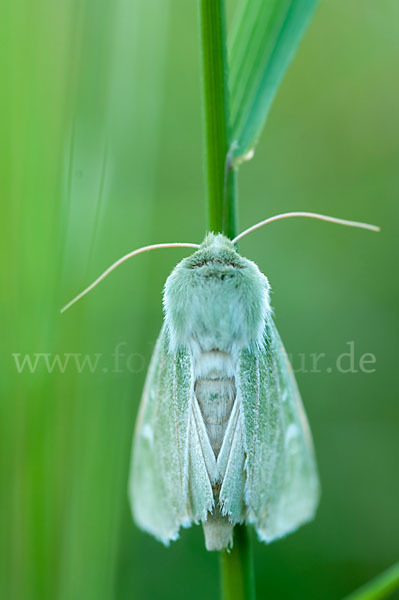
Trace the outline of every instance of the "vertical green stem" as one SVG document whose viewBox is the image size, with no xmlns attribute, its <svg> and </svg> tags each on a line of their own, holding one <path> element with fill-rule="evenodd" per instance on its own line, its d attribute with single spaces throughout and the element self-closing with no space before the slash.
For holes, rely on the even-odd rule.
<svg viewBox="0 0 399 600">
<path fill-rule="evenodd" d="M 236 234 L 236 190 L 234 170 L 230 167 L 228 155 L 230 142 L 229 137 L 229 108 L 226 47 L 225 38 L 225 19 L 224 0 L 200 0 L 200 20 L 203 105 L 204 109 L 206 150 L 205 156 L 206 170 L 206 183 L 209 212 L 209 226 L 210 230 L 223 233 L 232 239 Z"/>
<path fill-rule="evenodd" d="M 206 184 L 209 212 L 209 227 L 211 231 L 223 233 L 231 239 L 237 234 L 236 185 L 236 174 L 230 163 L 229 156 L 230 141 L 229 134 L 229 108 L 227 66 L 225 35 L 225 15 L 224 0 L 200 0 L 200 19 L 203 99 L 205 126 L 205 146 Z M 255 599 L 252 555 L 248 532 L 245 525 L 235 526 L 233 548 L 229 551 L 223 551 L 220 558 L 221 570 L 221 592 L 222 600 L 251 600 Z"/>
<path fill-rule="evenodd" d="M 221 564 L 221 585 L 222 591 L 221 596 L 222 600 L 255 600 L 255 586 L 253 568 L 253 560 L 250 536 L 246 525 L 237 525 L 234 529 L 234 541 L 233 548 L 229 551 L 223 551 L 220 558 Z"/>
</svg>

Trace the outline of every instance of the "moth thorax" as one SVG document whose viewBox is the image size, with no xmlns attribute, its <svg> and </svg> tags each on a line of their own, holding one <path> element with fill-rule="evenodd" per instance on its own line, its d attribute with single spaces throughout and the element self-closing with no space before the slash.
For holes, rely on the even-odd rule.
<svg viewBox="0 0 399 600">
<path fill-rule="evenodd" d="M 217 457 L 221 448 L 236 395 L 234 372 L 234 364 L 231 355 L 216 351 L 200 354 L 195 363 L 195 376 L 194 391 L 199 404 L 207 431 L 210 443 L 216 457 Z"/>
</svg>

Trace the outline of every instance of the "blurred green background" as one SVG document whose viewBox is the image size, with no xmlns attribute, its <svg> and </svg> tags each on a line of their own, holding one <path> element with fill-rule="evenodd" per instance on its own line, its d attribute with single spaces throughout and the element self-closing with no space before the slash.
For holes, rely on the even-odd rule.
<svg viewBox="0 0 399 600">
<path fill-rule="evenodd" d="M 130 517 L 126 491 L 132 431 L 148 362 L 162 320 L 161 293 L 164 280 L 185 251 L 173 249 L 142 255 L 122 267 L 88 297 L 61 317 L 58 309 L 122 254 L 145 244 L 167 241 L 201 241 L 206 231 L 196 3 L 183 0 L 15 0 L 0 4 L 0 68 L 1 334 L 0 597 L 21 600 L 218 598 L 218 555 L 205 552 L 200 526 L 183 531 L 180 540 L 167 549 L 135 527 Z M 241 252 L 258 263 L 271 282 L 277 324 L 294 365 L 313 432 L 322 482 L 322 499 L 316 520 L 292 535 L 269 546 L 254 542 L 258 598 L 338 599 L 397 560 L 399 535 L 398 334 L 399 48 L 399 5 L 397 0 L 323 0 L 277 96 L 254 160 L 240 169 L 240 230 L 272 214 L 292 210 L 310 210 L 382 225 L 381 235 L 309 221 L 286 221 L 255 233 L 241 243 Z M 99 355 L 97 369 L 77 368 L 73 355 L 63 374 L 56 364 L 50 374 L 42 356 L 33 374 L 26 365 L 19 374 L 16 362 L 36 353 L 61 354 Z M 356 373 L 341 373 L 335 367 L 336 358 L 349 349 L 348 342 L 354 343 Z M 363 353 L 376 355 L 375 373 L 358 370 Z M 326 353 L 318 373 L 311 373 L 311 353 Z M 122 356 L 116 368 L 114 356 L 117 345 Z"/>
</svg>

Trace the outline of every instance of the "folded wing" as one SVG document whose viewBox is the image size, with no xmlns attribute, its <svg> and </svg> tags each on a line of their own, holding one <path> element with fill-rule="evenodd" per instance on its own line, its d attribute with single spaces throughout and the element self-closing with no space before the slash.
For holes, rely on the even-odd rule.
<svg viewBox="0 0 399 600">
<path fill-rule="evenodd" d="M 267 541 L 283 536 L 313 517 L 318 503 L 319 489 L 317 470 L 309 428 L 293 373 L 275 325 L 269 317 L 265 327 L 264 349 L 242 350 L 238 368 L 238 398 L 242 408 L 244 441 L 246 457 L 246 472 L 245 501 L 247 508 L 246 520 L 254 524 L 261 539 Z"/>
<path fill-rule="evenodd" d="M 193 376 L 191 360 L 188 352 L 182 349 L 172 354 L 169 349 L 169 333 L 164 324 L 156 345 L 148 373 L 137 423 L 133 447 L 132 467 L 129 484 L 129 492 L 134 518 L 143 529 L 151 533 L 166 544 L 177 538 L 180 526 L 188 526 L 193 521 L 197 521 L 204 517 L 212 507 L 213 501 L 212 489 L 200 440 L 201 433 L 196 426 L 193 402 Z"/>
</svg>

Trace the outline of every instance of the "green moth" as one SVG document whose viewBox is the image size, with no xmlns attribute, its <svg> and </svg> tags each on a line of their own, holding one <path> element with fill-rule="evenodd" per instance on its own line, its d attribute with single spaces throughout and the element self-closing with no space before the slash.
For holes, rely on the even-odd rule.
<svg viewBox="0 0 399 600">
<path fill-rule="evenodd" d="M 319 485 L 311 438 L 295 380 L 272 318 L 268 281 L 255 264 L 237 253 L 231 241 L 221 235 L 209 234 L 196 252 L 179 263 L 167 280 L 164 293 L 165 321 L 152 358 L 136 428 L 130 484 L 130 497 L 136 522 L 166 544 L 177 538 L 180 527 L 202 522 L 207 550 L 220 550 L 231 544 L 233 525 L 244 521 L 254 524 L 261 540 L 270 541 L 287 533 L 313 517 L 318 501 Z"/>
<path fill-rule="evenodd" d="M 310 431 L 292 370 L 273 320 L 268 280 L 255 263 L 237 253 L 236 242 L 249 232 L 276 219 L 291 216 L 309 216 L 348 225 L 377 229 L 371 226 L 310 213 L 287 213 L 255 225 L 232 241 L 220 234 L 209 233 L 202 244 L 162 244 L 138 250 L 120 259 L 72 302 L 86 293 L 120 263 L 134 255 L 150 249 L 180 245 L 194 247 L 196 251 L 178 264 L 167 279 L 164 290 L 164 323 L 151 360 L 135 430 L 129 487 L 129 493 L 134 519 L 139 526 L 166 544 L 178 538 L 180 528 L 202 522 L 207 550 L 221 550 L 231 545 L 234 524 L 246 522 L 254 526 L 261 540 L 268 542 L 285 535 L 314 517 L 319 497 L 319 481 Z"/>
</svg>

